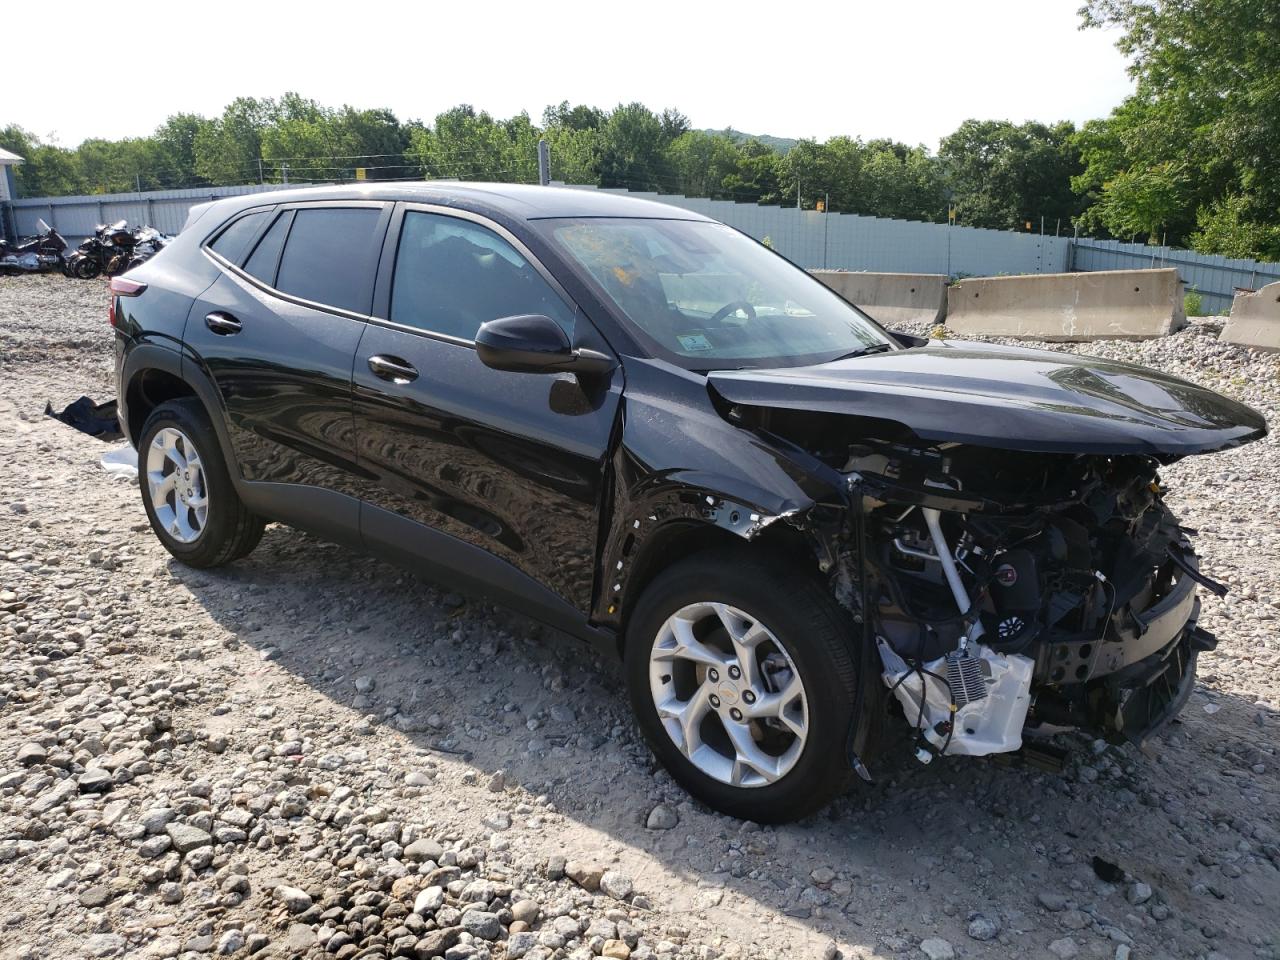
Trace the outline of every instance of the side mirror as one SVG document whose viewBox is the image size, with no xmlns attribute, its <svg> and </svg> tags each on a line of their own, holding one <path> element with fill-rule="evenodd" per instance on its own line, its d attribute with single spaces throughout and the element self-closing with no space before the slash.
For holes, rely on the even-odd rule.
<svg viewBox="0 0 1280 960">
<path fill-rule="evenodd" d="M 550 372 L 570 372 L 578 374 L 600 374 L 612 369 L 614 363 L 611 357 L 590 349 L 573 349 L 563 329 L 552 319 L 543 315 L 516 315 L 482 323 L 475 337 L 475 347 L 481 362 L 493 369 L 515 372 L 537 373 Z"/>
<path fill-rule="evenodd" d="M 901 331 L 890 329 L 887 331 L 906 348 L 914 348 L 926 346 L 930 343 L 929 337 L 921 337 Z"/>
</svg>

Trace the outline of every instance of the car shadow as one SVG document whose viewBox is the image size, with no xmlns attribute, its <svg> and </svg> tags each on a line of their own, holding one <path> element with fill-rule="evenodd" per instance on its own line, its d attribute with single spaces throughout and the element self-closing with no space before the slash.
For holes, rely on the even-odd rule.
<svg viewBox="0 0 1280 960">
<path fill-rule="evenodd" d="M 254 555 L 225 569 L 198 572 L 171 562 L 170 570 L 217 623 L 321 695 L 380 726 L 400 732 L 425 754 L 469 764 L 481 784 L 496 772 L 549 799 L 566 816 L 688 881 L 688 897 L 677 904 L 698 934 L 719 930 L 716 910 L 733 909 L 752 924 L 789 923 L 799 955 L 819 955 L 826 939 L 879 954 L 913 950 L 922 937 L 942 937 L 975 956 L 1039 955 L 1047 944 L 1065 936 L 1093 946 L 1130 937 L 1148 953 L 1221 950 L 1230 956 L 1273 928 L 1262 904 L 1280 902 L 1280 881 L 1250 826 L 1246 781 L 1226 775 L 1257 757 L 1259 707 L 1239 698 L 1198 689 L 1180 722 L 1144 753 L 1128 746 L 1104 748 L 1075 736 L 1067 773 L 1053 774 L 993 759 L 944 758 L 924 767 L 911 758 L 905 737 L 871 768 L 875 779 L 798 824 L 763 828 L 721 816 L 688 798 L 653 761 L 631 721 L 618 664 L 580 642 L 515 614 L 422 581 L 393 567 L 283 527 L 272 526 Z M 1141 906 L 1128 902 L 1127 883 L 1100 880 L 1095 857 L 1156 889 L 1152 900 Z M 681 822 L 668 831 L 647 830 L 645 819 L 658 801 L 674 806 Z M 999 940 L 971 940 L 967 932 L 973 913 L 999 920 Z M 640 875 L 637 888 L 665 908 L 674 892 Z M 1037 899 L 1041 893 L 1066 898 L 1085 912 L 1048 912 Z M 1255 778 L 1250 789 L 1275 789 L 1275 782 Z M 1274 713 L 1261 720 L 1274 731 Z"/>
</svg>

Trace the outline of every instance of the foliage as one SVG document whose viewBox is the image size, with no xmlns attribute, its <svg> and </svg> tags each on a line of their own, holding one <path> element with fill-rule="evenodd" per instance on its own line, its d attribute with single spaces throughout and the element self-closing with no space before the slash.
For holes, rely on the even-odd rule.
<svg viewBox="0 0 1280 960">
<path fill-rule="evenodd" d="M 1192 286 L 1184 295 L 1184 314 L 1188 317 L 1198 317 L 1204 315 L 1203 310 L 1202 296 L 1196 288 Z"/>
<path fill-rule="evenodd" d="M 1075 185 L 1097 199 L 1089 220 L 1115 232 L 1161 232 L 1173 243 L 1191 242 L 1201 251 L 1235 256 L 1276 257 L 1279 253 L 1275 228 L 1280 222 L 1280 72 L 1275 69 L 1275 52 L 1280 45 L 1280 6 L 1273 0 L 1088 0 L 1081 12 L 1086 27 L 1120 28 L 1119 48 L 1131 58 L 1130 72 L 1137 81 L 1137 92 L 1105 119 L 1086 125 L 1079 142 L 1086 169 Z"/>
<path fill-rule="evenodd" d="M 1069 121 L 1049 126 L 1035 121 L 1018 125 L 1009 122 L 969 119 L 940 143 L 939 157 L 945 167 L 959 223 L 997 229 L 1023 229 L 1029 220 L 1037 230 L 1042 216 L 1048 224 L 1067 223 L 1082 210 L 1071 185 L 1071 178 L 1080 172 L 1078 151 L 1071 142 L 1075 129 Z"/>
<path fill-rule="evenodd" d="M 0 131 L 0 144 L 28 160 L 18 170 L 20 192 L 26 195 L 106 192 L 219 184 L 352 180 L 360 169 L 366 179 L 447 178 L 537 182 L 537 140 L 548 140 L 552 178 L 562 182 L 675 193 L 746 202 L 794 203 L 798 180 L 804 207 L 829 198 L 830 210 L 933 220 L 945 216 L 946 188 L 938 162 L 925 149 L 885 140 L 868 142 L 838 136 L 824 143 L 749 137 L 740 133 L 692 130 L 687 117 L 675 108 L 656 112 L 639 103 L 621 104 L 610 110 L 563 101 L 544 109 L 539 126 L 524 114 L 503 120 L 465 103 L 439 114 L 430 124 L 400 121 L 389 109 L 329 108 L 293 92 L 278 98 L 237 98 L 213 119 L 187 113 L 171 116 L 151 137 L 111 142 L 92 139 L 73 149 L 47 144 L 16 126 Z"/>
<path fill-rule="evenodd" d="M 1197 251 L 1237 258 L 1255 258 L 1270 261 L 1280 261 L 1280 224 L 1265 224 L 1251 219 L 1251 201 L 1244 196 L 1228 195 L 1199 210 L 1197 219 L 1198 230 L 1191 235 L 1191 246 Z"/>
</svg>

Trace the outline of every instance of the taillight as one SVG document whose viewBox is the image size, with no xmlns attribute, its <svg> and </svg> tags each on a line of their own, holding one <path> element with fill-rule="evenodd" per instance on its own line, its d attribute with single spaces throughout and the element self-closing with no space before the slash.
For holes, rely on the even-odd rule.
<svg viewBox="0 0 1280 960">
<path fill-rule="evenodd" d="M 115 304 L 117 296 L 135 297 L 143 293 L 148 288 L 146 283 L 120 276 L 111 278 L 109 286 L 110 295 L 109 308 L 109 322 L 112 327 L 116 326 Z"/>
</svg>

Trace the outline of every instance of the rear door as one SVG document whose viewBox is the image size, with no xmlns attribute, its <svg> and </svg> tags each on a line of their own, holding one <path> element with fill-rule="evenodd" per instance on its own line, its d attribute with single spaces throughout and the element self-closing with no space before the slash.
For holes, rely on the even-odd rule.
<svg viewBox="0 0 1280 960">
<path fill-rule="evenodd" d="M 378 202 L 342 201 L 284 205 L 231 222 L 205 249 L 222 269 L 220 277 L 195 305 L 187 321 L 184 340 L 215 384 L 223 402 L 232 446 L 243 479 L 258 487 L 250 495 L 268 501 L 252 504 L 274 518 L 297 522 L 327 499 L 343 512 L 341 526 L 359 527 L 350 375 L 354 354 L 371 309 L 374 281 L 391 205 Z"/>
<path fill-rule="evenodd" d="M 354 370 L 356 427 L 361 467 L 369 474 L 360 523 L 367 545 L 388 554 L 452 555 L 451 572 L 489 581 L 506 577 L 511 568 L 546 587 L 566 605 L 585 613 L 590 605 L 604 465 L 622 386 L 620 369 L 609 383 L 583 385 L 571 375 L 498 372 L 480 362 L 472 341 L 481 322 L 518 314 L 544 314 L 560 323 L 576 345 L 604 345 L 553 278 L 514 237 L 495 224 L 461 211 L 410 204 L 401 207 L 389 231 L 375 313 L 360 343 Z M 506 583 L 517 593 L 532 586 L 515 575 Z M 506 563 L 494 564 L 459 544 L 481 550 Z M 508 601 L 513 590 L 487 590 Z M 428 529 L 448 535 L 445 540 L 424 535 Z"/>
</svg>

